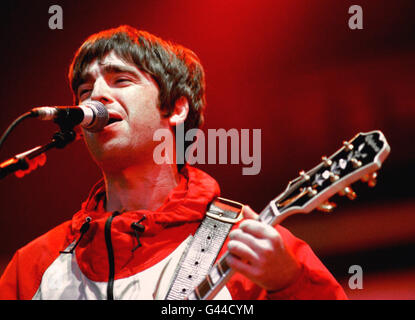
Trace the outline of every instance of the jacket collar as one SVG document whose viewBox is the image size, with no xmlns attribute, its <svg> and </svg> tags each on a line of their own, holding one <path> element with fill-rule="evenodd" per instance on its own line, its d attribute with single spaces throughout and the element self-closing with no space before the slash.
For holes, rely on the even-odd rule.
<svg viewBox="0 0 415 320">
<path fill-rule="evenodd" d="M 144 210 L 122 212 L 122 216 L 130 218 L 132 220 L 139 220 L 144 214 L 146 217 L 147 231 L 157 227 L 166 227 L 174 224 L 199 221 L 203 219 L 208 205 L 212 200 L 220 194 L 220 189 L 216 180 L 206 173 L 189 165 L 185 165 L 180 172 L 180 178 L 179 183 L 175 188 L 171 190 L 168 196 L 160 207 L 156 211 Z M 93 220 L 106 218 L 113 213 L 105 211 L 105 203 L 106 199 L 105 184 L 102 178 L 91 190 L 87 200 L 83 203 L 80 211 L 73 216 L 72 223 L 72 230 L 75 232 L 79 230 L 87 217 L 89 217 Z"/>
</svg>

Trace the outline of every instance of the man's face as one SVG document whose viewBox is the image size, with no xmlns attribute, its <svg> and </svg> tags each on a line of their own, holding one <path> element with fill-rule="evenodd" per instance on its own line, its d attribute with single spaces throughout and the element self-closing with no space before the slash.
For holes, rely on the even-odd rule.
<svg viewBox="0 0 415 320">
<path fill-rule="evenodd" d="M 110 170 L 115 170 L 144 161 L 152 160 L 152 153 L 156 144 L 153 140 L 153 132 L 160 128 L 169 128 L 168 119 L 162 117 L 159 110 L 159 90 L 157 84 L 151 76 L 143 71 L 139 70 L 136 66 L 121 59 L 111 51 L 101 62 L 94 60 L 85 71 L 84 81 L 79 87 L 77 93 L 80 102 L 91 100 L 96 100 L 102 102 L 108 110 L 111 119 L 109 123 L 102 131 L 95 133 L 84 130 L 84 137 L 89 150 L 98 164 Z"/>
</svg>

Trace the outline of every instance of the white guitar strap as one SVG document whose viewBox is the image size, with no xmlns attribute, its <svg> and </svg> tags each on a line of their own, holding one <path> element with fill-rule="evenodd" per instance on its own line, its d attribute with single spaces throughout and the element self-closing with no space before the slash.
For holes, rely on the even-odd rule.
<svg viewBox="0 0 415 320">
<path fill-rule="evenodd" d="M 205 277 L 214 263 L 233 225 L 242 219 L 242 204 L 223 198 L 216 198 L 208 207 L 205 217 L 185 251 L 177 267 L 170 287 L 165 300 L 184 300 L 187 296 Z"/>
</svg>

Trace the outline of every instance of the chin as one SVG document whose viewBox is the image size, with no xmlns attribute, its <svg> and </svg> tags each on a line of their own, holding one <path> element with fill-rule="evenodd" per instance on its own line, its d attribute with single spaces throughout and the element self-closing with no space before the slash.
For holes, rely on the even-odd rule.
<svg viewBox="0 0 415 320">
<path fill-rule="evenodd" d="M 118 139 L 116 138 L 105 141 L 101 141 L 95 137 L 95 139 L 85 139 L 90 153 L 95 162 L 103 169 L 120 168 L 120 167 L 125 168 L 130 166 L 143 164 L 151 162 L 155 164 L 153 159 L 154 143 L 153 141 L 144 145 L 140 144 L 136 144 L 130 139 Z"/>
<path fill-rule="evenodd" d="M 149 152 L 132 152 L 131 148 L 126 149 L 128 150 L 110 148 L 110 150 L 103 150 L 93 156 L 95 161 L 101 169 L 105 172 L 117 171 L 121 171 L 127 168 L 134 166 L 138 166 L 147 164 L 149 160 L 150 162 L 155 164 L 153 159 L 146 156 L 143 157 L 142 155 L 147 155 Z"/>
</svg>

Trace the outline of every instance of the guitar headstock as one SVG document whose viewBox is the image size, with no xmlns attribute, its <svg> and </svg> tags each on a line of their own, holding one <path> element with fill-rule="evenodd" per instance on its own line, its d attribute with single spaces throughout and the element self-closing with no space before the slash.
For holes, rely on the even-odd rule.
<svg viewBox="0 0 415 320">
<path fill-rule="evenodd" d="M 295 213 L 307 213 L 316 208 L 325 211 L 331 211 L 336 205 L 327 201 L 331 197 L 336 194 L 344 195 L 353 200 L 356 196 L 350 185 L 360 179 L 367 182 L 372 188 L 376 183 L 376 171 L 380 168 L 390 151 L 390 147 L 381 131 L 372 131 L 367 133 L 359 133 L 352 140 L 343 142 L 343 147 L 329 157 L 322 157 L 322 162 L 312 169 L 307 172 L 301 171 L 298 177 L 290 182 L 284 192 L 275 199 L 271 201 L 272 205 L 277 207 L 279 212 L 283 215 L 289 215 Z"/>
<path fill-rule="evenodd" d="M 329 157 L 323 157 L 321 163 L 307 172 L 301 171 L 299 177 L 289 183 L 285 191 L 266 206 L 257 217 L 259 221 L 272 225 L 278 224 L 289 215 L 296 213 L 307 213 L 318 207 L 326 211 L 332 209 L 332 204 L 326 202 L 329 198 L 337 193 L 348 196 L 351 200 L 356 196 L 349 186 L 356 181 L 362 179 L 369 183 L 369 187 L 375 185 L 375 174 L 390 152 L 390 148 L 383 134 L 379 130 L 366 133 L 359 133 L 352 140 L 343 142 L 343 147 Z M 186 299 L 192 300 L 197 299 L 203 300 L 212 299 L 224 285 L 234 272 L 226 263 L 227 252 L 212 269 L 212 270 Z"/>
</svg>

